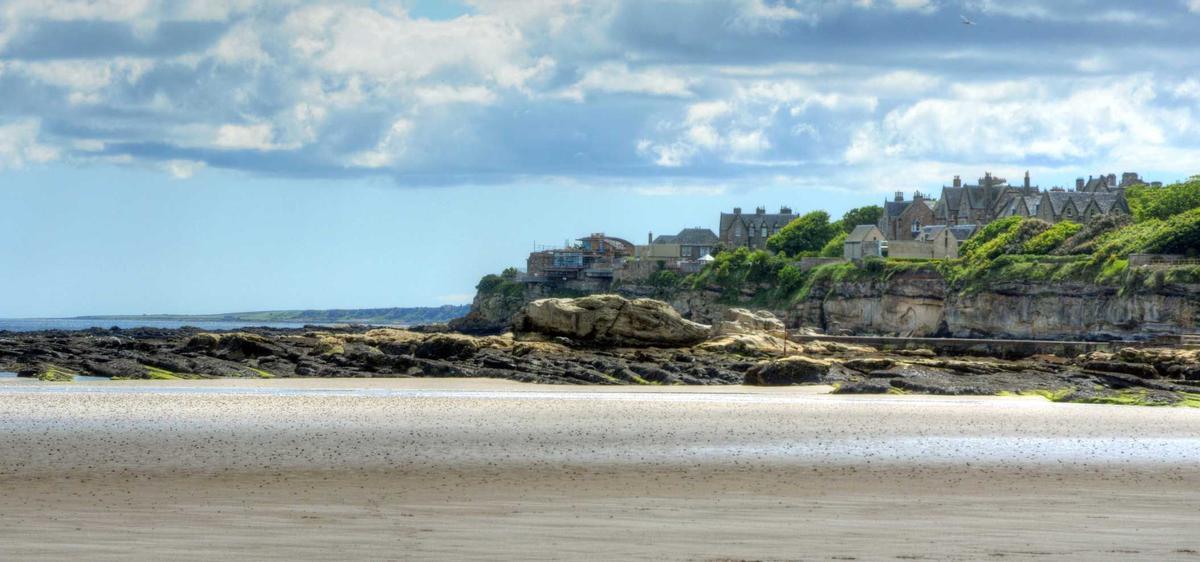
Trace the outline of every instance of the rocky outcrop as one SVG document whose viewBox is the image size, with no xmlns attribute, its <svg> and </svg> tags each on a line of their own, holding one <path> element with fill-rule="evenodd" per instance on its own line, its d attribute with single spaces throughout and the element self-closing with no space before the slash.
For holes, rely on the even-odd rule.
<svg viewBox="0 0 1200 562">
<path fill-rule="evenodd" d="M 827 382 L 827 377 L 834 365 L 831 361 L 812 358 L 804 356 L 794 356 L 776 360 L 765 361 L 757 364 L 746 372 L 745 384 L 761 386 L 784 386 L 802 384 L 814 384 Z"/>
<path fill-rule="evenodd" d="M 78 374 L 143 379 L 238 377 L 483 377 L 556 384 L 749 384 L 762 385 L 833 384 L 837 393 L 1035 394 L 1056 400 L 1129 404 L 1200 404 L 1200 350 L 1131 348 L 1093 352 L 1072 357 L 1042 355 L 1017 359 L 971 357 L 927 349 L 889 351 L 832 341 L 787 342 L 764 331 L 717 336 L 694 346 L 674 347 L 607 345 L 539 334 L 531 341 L 507 335 L 481 337 L 444 333 L 422 333 L 399 329 L 315 328 L 299 330 L 250 329 L 225 333 L 205 333 L 194 330 L 104 330 L 0 334 L 0 371 L 13 371 L 23 376 L 66 379 Z M 658 305 L 636 306 L 634 300 L 625 305 L 598 307 L 594 310 L 639 310 L 632 318 L 618 322 L 622 313 L 602 316 L 621 328 L 611 333 L 602 324 L 596 333 L 637 334 L 661 333 L 664 325 L 685 326 L 703 336 L 709 327 L 680 320 Z"/>
<path fill-rule="evenodd" d="M 512 328 L 517 337 L 562 337 L 573 341 L 597 345 L 626 346 L 687 347 L 706 340 L 710 331 L 709 326 L 683 319 L 671 306 L 663 302 L 649 299 L 628 300 L 617 295 L 595 295 L 576 299 L 541 299 L 528 304 L 514 317 Z"/>
<path fill-rule="evenodd" d="M 713 337 L 729 335 L 764 333 L 782 336 L 785 325 L 773 314 L 767 310 L 752 311 L 742 308 L 731 308 L 724 311 L 723 318 L 712 326 L 712 333 Z"/>
</svg>

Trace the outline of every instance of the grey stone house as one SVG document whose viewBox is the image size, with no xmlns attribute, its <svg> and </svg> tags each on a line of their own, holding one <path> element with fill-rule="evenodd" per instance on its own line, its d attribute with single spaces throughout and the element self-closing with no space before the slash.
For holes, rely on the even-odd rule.
<svg viewBox="0 0 1200 562">
<path fill-rule="evenodd" d="M 767 239 L 776 233 L 793 220 L 798 218 L 789 207 L 781 207 L 779 213 L 773 214 L 766 213 L 765 207 L 757 207 L 755 214 L 744 214 L 740 208 L 735 208 L 732 213 L 720 213 L 719 240 L 730 248 L 745 247 L 752 249 L 765 249 Z"/>
</svg>

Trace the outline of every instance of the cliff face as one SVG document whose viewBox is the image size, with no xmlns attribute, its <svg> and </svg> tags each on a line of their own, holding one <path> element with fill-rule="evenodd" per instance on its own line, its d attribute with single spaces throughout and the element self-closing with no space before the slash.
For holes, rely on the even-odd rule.
<svg viewBox="0 0 1200 562">
<path fill-rule="evenodd" d="M 1160 335 L 1197 332 L 1196 320 L 1200 311 L 1200 285 L 1167 285 L 1157 289 L 1122 292 L 1118 287 L 1075 283 L 1000 283 L 971 293 L 953 291 L 938 274 L 927 272 L 900 273 L 886 280 L 836 282 L 828 286 L 814 288 L 807 298 L 787 307 L 755 305 L 750 289 L 737 303 L 723 302 L 717 291 L 681 291 L 666 299 L 687 319 L 707 324 L 717 323 L 729 307 L 766 308 L 792 327 L 814 327 L 831 334 L 1015 338 L 1020 339 L 1084 339 L 1088 340 L 1147 339 Z M 519 299 L 478 298 L 464 323 L 474 322 L 493 331 L 502 331 L 523 303 L 548 296 L 545 287 L 533 286 Z M 647 288 L 627 285 L 611 291 L 629 297 L 649 296 Z"/>
<path fill-rule="evenodd" d="M 967 295 L 950 295 L 946 300 L 945 319 L 951 334 L 962 337 L 975 335 L 1014 338 L 1047 339 L 1147 339 L 1156 336 L 1196 332 L 1195 318 L 1200 301 L 1200 286 L 1165 286 L 1157 290 L 1122 294 L 1117 287 L 1082 284 L 1037 284 L 1015 283 L 995 286 L 986 291 Z"/>
</svg>

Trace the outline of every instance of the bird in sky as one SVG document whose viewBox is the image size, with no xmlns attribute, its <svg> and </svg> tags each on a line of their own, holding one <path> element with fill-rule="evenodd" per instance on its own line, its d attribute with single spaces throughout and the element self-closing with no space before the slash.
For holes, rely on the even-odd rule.
<svg viewBox="0 0 1200 562">
<path fill-rule="evenodd" d="M 971 26 L 976 25 L 976 23 L 968 18 L 964 15 L 960 15 L 961 21 L 962 19 L 962 24 L 965 25 Z"/>
</svg>

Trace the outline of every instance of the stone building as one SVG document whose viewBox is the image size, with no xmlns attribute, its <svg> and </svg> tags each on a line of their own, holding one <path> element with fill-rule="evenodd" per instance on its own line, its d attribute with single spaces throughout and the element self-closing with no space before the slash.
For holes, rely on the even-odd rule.
<svg viewBox="0 0 1200 562">
<path fill-rule="evenodd" d="M 744 214 L 740 208 L 735 208 L 732 213 L 721 213 L 719 227 L 719 240 L 729 248 L 744 247 L 752 249 L 764 249 L 768 238 L 776 233 L 793 220 L 798 218 L 789 207 L 781 207 L 778 214 L 767 214 L 765 207 L 757 207 L 755 214 Z"/>
<path fill-rule="evenodd" d="M 876 225 L 858 225 L 847 236 L 844 243 L 843 257 L 848 260 L 860 260 L 866 257 L 873 256 L 881 256 L 881 250 L 887 246 L 880 242 L 887 242 L 884 234 Z"/>
<path fill-rule="evenodd" d="M 1010 216 L 1034 217 L 1054 223 L 1066 220 L 1082 222 L 1099 215 L 1114 214 L 1130 214 L 1123 191 L 1128 187 L 1144 183 L 1136 173 L 1124 173 L 1119 183 L 1115 174 L 1087 179 L 1077 178 L 1075 191 L 1054 188 L 1044 191 L 1030 183 L 1029 173 L 1026 172 L 1023 184 L 1018 186 L 1009 185 L 1005 179 L 987 174 L 975 185 L 963 185 L 960 178 L 956 175 L 951 186 L 943 187 L 942 195 L 934 209 L 935 223 L 952 226 L 969 224 L 981 227 L 999 218 Z"/>
<path fill-rule="evenodd" d="M 885 201 L 883 207 L 884 211 L 877 225 L 888 241 L 903 240 L 912 240 L 916 238 L 923 227 L 935 223 L 934 209 L 936 201 L 926 198 L 920 191 L 914 192 L 912 201 L 905 201 L 903 192 L 897 191 L 892 201 Z"/>
<path fill-rule="evenodd" d="M 1026 172 L 1022 186 L 1010 186 L 1006 179 L 986 173 L 975 185 L 964 184 L 959 176 L 955 176 L 951 186 L 943 186 L 942 195 L 935 206 L 934 213 L 936 223 L 953 226 L 969 224 L 983 226 L 1000 217 L 1013 198 L 1031 196 L 1040 193 L 1040 187 L 1031 185 L 1029 173 Z"/>
<path fill-rule="evenodd" d="M 713 249 L 719 241 L 718 236 L 709 229 L 696 227 L 694 228 L 686 228 L 674 235 L 661 235 L 656 238 L 650 235 L 650 245 L 673 245 L 678 246 L 678 257 L 684 259 L 696 259 L 711 254 Z"/>
</svg>

